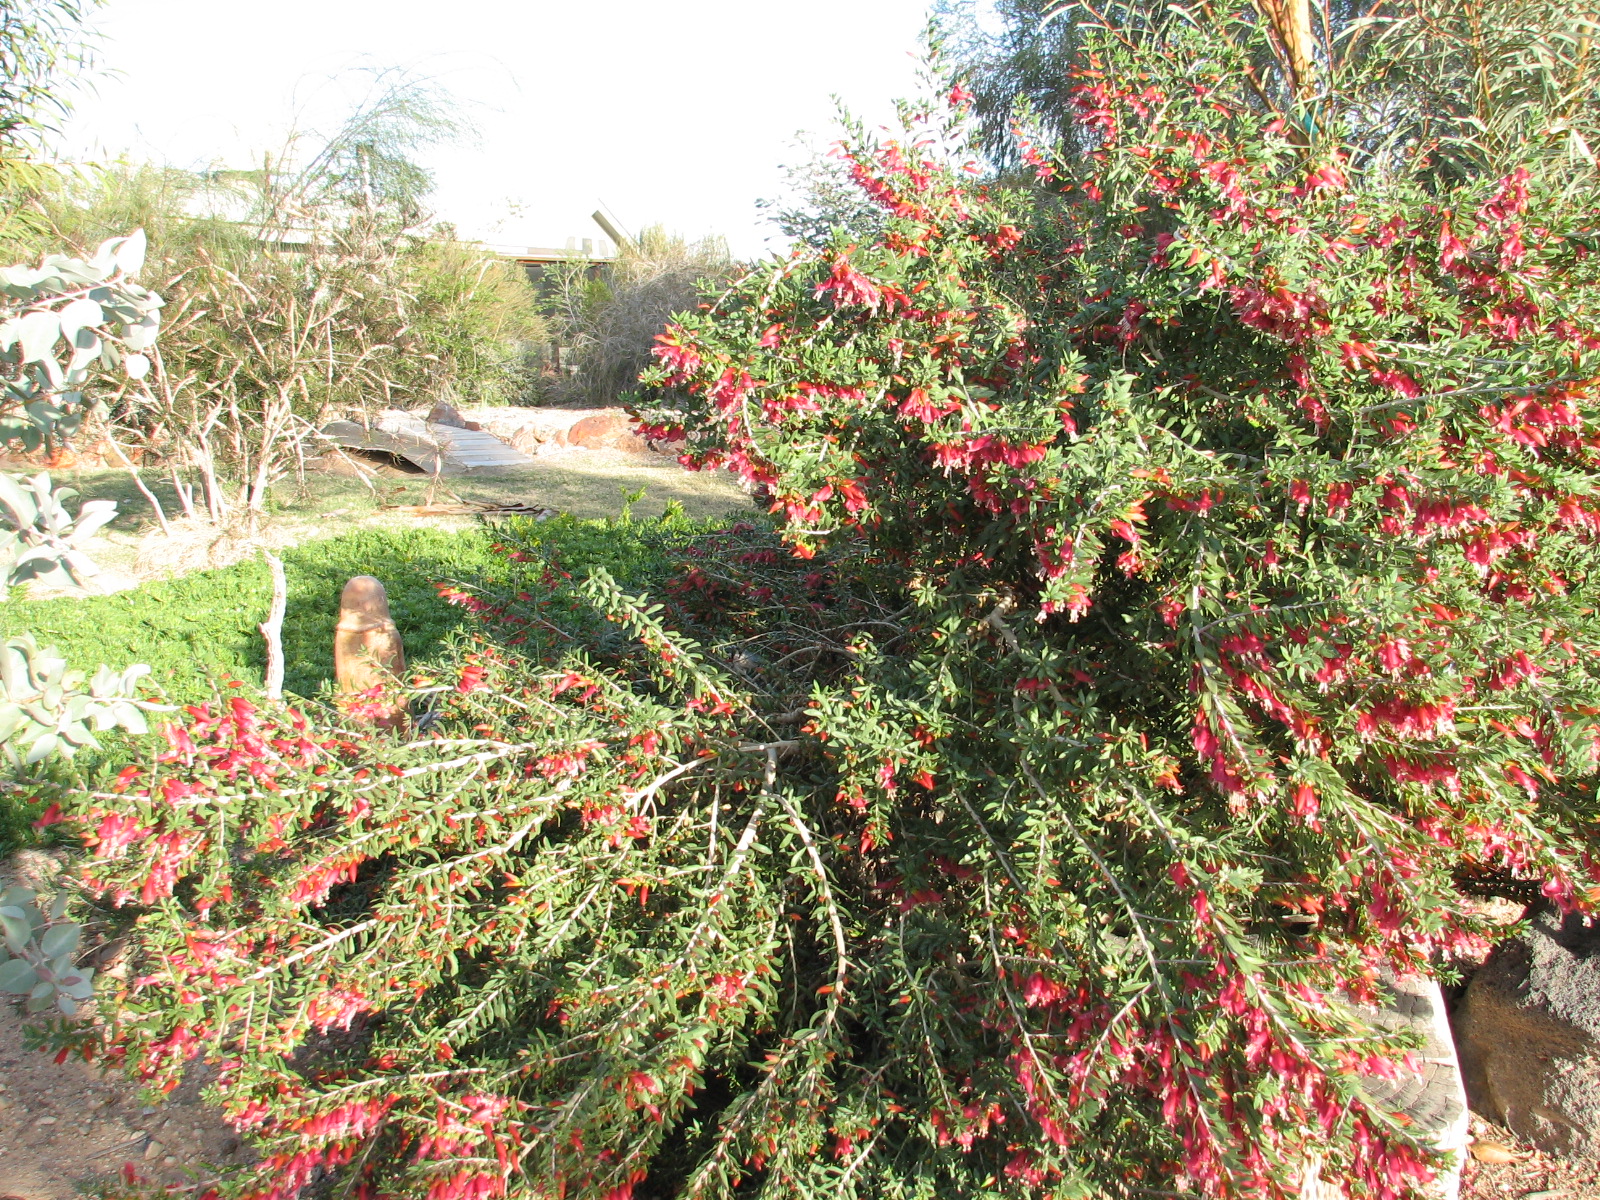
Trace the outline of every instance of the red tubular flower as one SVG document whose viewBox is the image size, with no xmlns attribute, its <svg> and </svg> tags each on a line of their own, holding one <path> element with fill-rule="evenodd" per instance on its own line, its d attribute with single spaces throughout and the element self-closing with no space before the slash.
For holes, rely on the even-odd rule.
<svg viewBox="0 0 1600 1200">
<path fill-rule="evenodd" d="M 815 295 L 819 298 L 831 292 L 836 307 L 857 305 L 875 310 L 883 301 L 882 290 L 868 278 L 856 270 L 845 256 L 841 255 L 835 260 L 832 273 L 827 280 L 815 288 Z"/>
</svg>

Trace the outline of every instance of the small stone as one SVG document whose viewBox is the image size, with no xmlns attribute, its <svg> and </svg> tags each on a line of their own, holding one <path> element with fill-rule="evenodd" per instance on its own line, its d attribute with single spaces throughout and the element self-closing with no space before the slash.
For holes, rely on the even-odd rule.
<svg viewBox="0 0 1600 1200">
<path fill-rule="evenodd" d="M 140 1109 L 140 1114 L 146 1116 L 154 1114 L 157 1110 L 155 1106 L 145 1106 Z"/>
<path fill-rule="evenodd" d="M 51 1116 L 44 1116 L 39 1118 L 35 1123 L 39 1126 L 49 1126 L 57 1124 L 58 1118 Z"/>
<path fill-rule="evenodd" d="M 176 1157 L 170 1154 L 165 1156 L 162 1160 L 163 1165 L 171 1167 L 170 1166 L 176 1165 L 178 1161 Z"/>
<path fill-rule="evenodd" d="M 147 1143 L 142 1157 L 147 1160 L 153 1160 L 160 1156 L 164 1153 L 164 1148 L 159 1141 L 152 1139 Z"/>
<path fill-rule="evenodd" d="M 1471 1153 L 1476 1160 L 1488 1164 L 1502 1164 L 1516 1161 L 1517 1155 L 1507 1147 L 1500 1143 L 1491 1141 L 1474 1141 L 1469 1148 Z"/>
</svg>

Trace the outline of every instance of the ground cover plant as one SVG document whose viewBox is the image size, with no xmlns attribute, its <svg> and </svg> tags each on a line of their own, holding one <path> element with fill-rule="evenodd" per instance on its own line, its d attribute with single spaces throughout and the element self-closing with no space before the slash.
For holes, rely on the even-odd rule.
<svg viewBox="0 0 1600 1200">
<path fill-rule="evenodd" d="M 1369 1084 L 1407 1069 L 1411 1045 L 1371 1028 L 1351 1002 L 1376 998 L 1384 971 L 1440 972 L 1490 934 L 1461 897 L 1459 876 L 1537 884 L 1553 905 L 1587 910 L 1596 900 L 1595 468 L 1600 429 L 1592 182 L 1531 117 L 1522 138 L 1474 149 L 1466 116 L 1406 146 L 1382 137 L 1382 72 L 1310 83 L 1296 33 L 1241 5 L 1082 17 L 1069 152 L 1024 143 L 1036 187 L 972 182 L 964 88 L 908 116 L 906 136 L 851 144 L 850 172 L 886 214 L 878 236 L 835 238 L 754 273 L 662 339 L 647 421 L 686 434 L 691 462 L 732 468 L 771 494 L 782 540 L 749 525 L 664 540 L 671 575 L 645 599 L 547 545 L 503 540 L 525 583 L 452 592 L 478 636 L 411 683 L 415 728 L 392 733 L 235 700 L 187 710 L 142 759 L 93 787 L 22 774 L 50 821 L 84 840 L 83 880 L 102 928 L 130 939 L 126 980 L 100 984 L 101 1025 L 55 1024 L 53 1039 L 110 1058 L 159 1089 L 204 1058 L 219 1102 L 263 1151 L 262 1167 L 218 1186 L 230 1196 L 288 1200 L 313 1187 L 426 1198 L 1297 1196 L 1309 1161 L 1349 1197 L 1416 1197 L 1442 1163 Z"/>
</svg>

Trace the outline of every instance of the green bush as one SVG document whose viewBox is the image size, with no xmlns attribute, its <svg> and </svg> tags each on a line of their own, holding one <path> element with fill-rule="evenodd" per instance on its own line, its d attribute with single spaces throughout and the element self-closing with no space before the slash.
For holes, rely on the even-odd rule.
<svg viewBox="0 0 1600 1200">
<path fill-rule="evenodd" d="M 637 240 L 618 247 L 616 259 L 595 276 L 585 265 L 556 270 L 544 280 L 542 300 L 551 339 L 560 345 L 567 364 L 577 367 L 574 374 L 548 374 L 536 382 L 533 395 L 542 403 L 612 405 L 636 385 L 640 372 L 649 365 L 652 344 L 676 313 L 692 310 L 719 291 L 739 270 L 721 239 L 708 238 L 693 242 L 658 227 L 647 227 Z"/>
<path fill-rule="evenodd" d="M 1384 1035 L 1349 1001 L 1377 999 L 1385 973 L 1445 976 L 1494 936 L 1460 882 L 1530 888 L 1567 913 L 1600 905 L 1600 678 L 1593 649 L 1600 640 L 1600 283 L 1593 168 L 1530 138 L 1511 161 L 1469 157 L 1443 113 L 1410 144 L 1390 142 L 1392 108 L 1414 100 L 1411 80 L 1291 62 L 1260 4 L 1175 8 L 1062 6 L 1080 25 L 1067 82 L 1069 144 L 1017 146 L 1032 187 L 964 187 L 966 91 L 915 115 L 904 136 L 851 143 L 852 173 L 889 215 L 882 238 L 850 238 L 766 266 L 662 340 L 653 423 L 687 434 L 691 455 L 767 486 L 797 553 L 866 556 L 908 597 L 904 628 L 858 656 L 851 680 L 815 693 L 811 728 L 838 774 L 836 794 L 804 815 L 836 837 L 832 871 L 851 981 L 821 1081 L 773 1067 L 762 1085 L 794 1102 L 740 1150 L 772 1194 L 830 1193 L 846 1171 L 872 1196 L 1294 1196 L 1310 1161 L 1346 1196 L 1420 1195 L 1442 1163 L 1425 1136 L 1372 1082 L 1417 1070 L 1409 1041 Z M 1370 36 L 1418 35 L 1414 62 L 1450 51 L 1453 33 L 1383 10 Z M 1554 112 L 1519 109 L 1515 129 L 1553 125 Z"/>
</svg>

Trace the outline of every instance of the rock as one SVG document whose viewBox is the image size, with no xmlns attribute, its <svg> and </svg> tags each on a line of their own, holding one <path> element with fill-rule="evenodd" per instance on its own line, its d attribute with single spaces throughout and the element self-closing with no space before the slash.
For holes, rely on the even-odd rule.
<svg viewBox="0 0 1600 1200">
<path fill-rule="evenodd" d="M 535 426 L 529 426 L 517 430 L 507 439 L 513 448 L 531 457 L 539 455 L 544 447 L 551 445 L 564 447 L 567 443 L 565 431 L 547 429 Z"/>
<path fill-rule="evenodd" d="M 402 677 L 405 669 L 404 647 L 400 634 L 390 615 L 385 589 L 378 579 L 366 575 L 350 578 L 342 592 L 339 619 L 335 627 L 334 654 L 336 676 L 340 691 L 355 696 L 386 689 Z M 370 716 L 380 725 L 390 728 L 405 722 L 404 700 L 377 699 L 372 703 Z"/>
<path fill-rule="evenodd" d="M 1531 910 L 1527 931 L 1500 943 L 1473 977 L 1456 1015 L 1456 1033 L 1469 1099 L 1474 1109 L 1542 1150 L 1560 1157 L 1600 1159 L 1600 929 L 1577 914 L 1564 917 L 1543 903 Z"/>
<path fill-rule="evenodd" d="M 441 400 L 434 405 L 425 418 L 428 422 L 450 427 L 467 429 L 472 427 L 469 423 L 454 406 L 445 401 Z"/>
<path fill-rule="evenodd" d="M 606 409 L 572 423 L 565 436 L 570 444 L 591 449 L 645 450 L 645 442 L 633 432 L 631 421 L 622 409 Z"/>
</svg>

